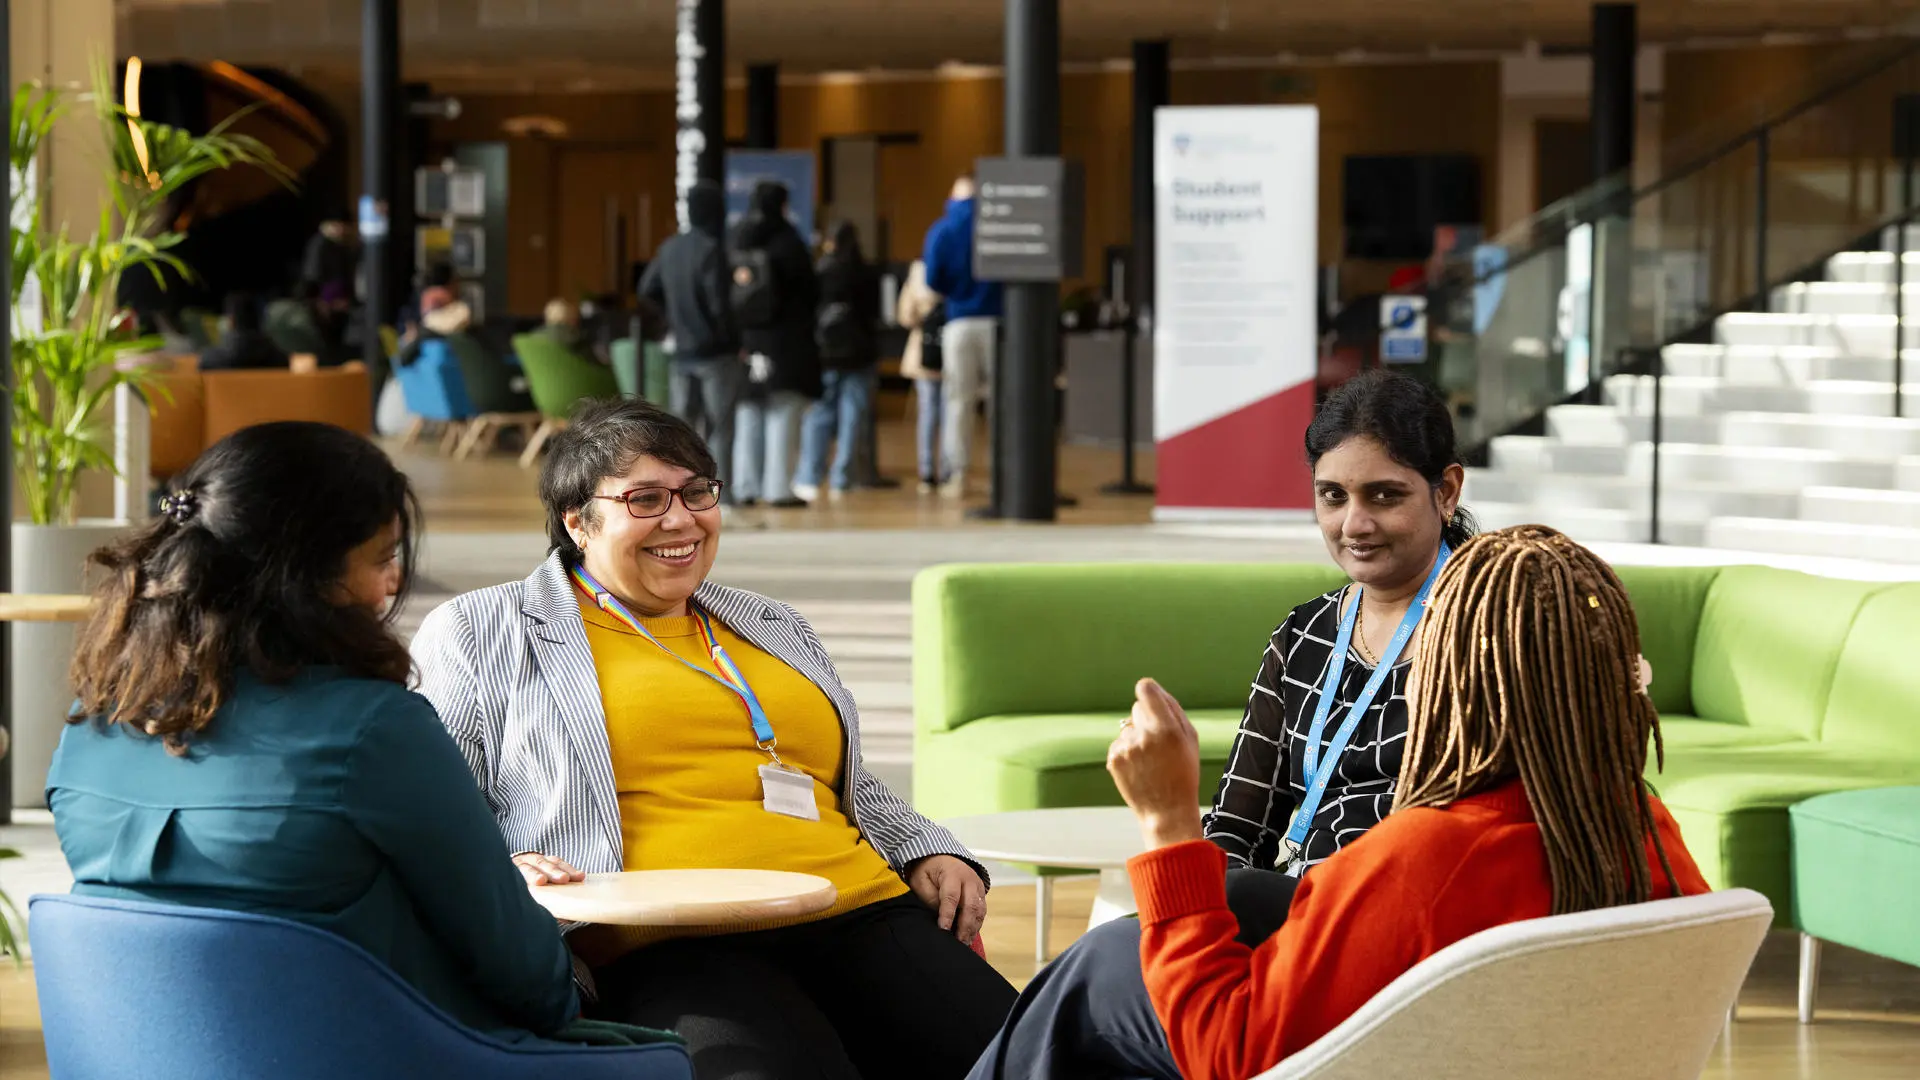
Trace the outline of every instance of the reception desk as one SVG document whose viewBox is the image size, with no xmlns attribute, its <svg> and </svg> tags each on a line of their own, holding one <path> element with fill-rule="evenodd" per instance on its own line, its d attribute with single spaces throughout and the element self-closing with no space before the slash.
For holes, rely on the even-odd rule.
<svg viewBox="0 0 1920 1080">
<path fill-rule="evenodd" d="M 1066 380 L 1064 434 L 1069 442 L 1119 447 L 1122 439 L 1123 377 L 1122 358 L 1125 348 L 1125 334 L 1117 329 L 1063 333 L 1062 345 Z M 1136 394 L 1134 414 L 1135 446 L 1150 450 L 1153 446 L 1153 390 L 1154 366 L 1150 336 L 1136 338 L 1133 360 Z"/>
</svg>

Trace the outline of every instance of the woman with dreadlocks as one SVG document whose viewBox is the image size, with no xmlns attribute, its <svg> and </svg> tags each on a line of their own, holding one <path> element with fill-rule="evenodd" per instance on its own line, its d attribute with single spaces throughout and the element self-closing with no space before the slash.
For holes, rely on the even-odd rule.
<svg viewBox="0 0 1920 1080">
<path fill-rule="evenodd" d="M 1660 744 L 1633 612 L 1619 580 L 1602 560 L 1551 528 L 1527 526 L 1469 539 L 1444 566 L 1432 593 L 1409 692 L 1410 726 L 1391 816 L 1326 861 L 1300 884 L 1285 925 L 1255 949 L 1241 943 L 1223 883 L 1226 855 L 1205 839 L 1198 810 L 1198 739 L 1180 706 L 1149 678 L 1137 687 L 1137 704 L 1109 753 L 1108 769 L 1139 819 L 1148 850 L 1128 865 L 1141 918 L 1108 923 L 1085 936 L 1030 986 L 974 1076 L 1004 1075 L 1008 1047 L 1045 1045 L 1020 1076 L 1243 1078 L 1259 1073 L 1315 1042 L 1420 960 L 1475 933 L 1515 921 L 1708 891 L 1672 820 L 1643 780 L 1649 741 Z M 1092 999 L 1130 974 L 1143 975 L 1153 1009 L 1147 1014 L 1063 1003 Z"/>
</svg>

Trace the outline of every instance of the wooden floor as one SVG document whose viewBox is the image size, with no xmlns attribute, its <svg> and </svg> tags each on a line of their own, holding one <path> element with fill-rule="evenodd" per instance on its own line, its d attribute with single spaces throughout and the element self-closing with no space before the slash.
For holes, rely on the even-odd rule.
<svg viewBox="0 0 1920 1080">
<path fill-rule="evenodd" d="M 977 462 L 971 478 L 976 495 L 965 503 L 917 494 L 914 436 L 909 397 L 903 393 L 884 393 L 879 404 L 879 466 L 882 474 L 903 481 L 900 490 L 852 492 L 801 510 L 741 510 L 728 513 L 729 528 L 816 529 L 950 527 L 968 523 L 963 510 L 983 503 L 987 476 L 985 462 Z M 406 450 L 389 447 L 412 479 L 427 511 L 428 527 L 435 530 L 496 532 L 545 529 L 536 493 L 538 468 L 521 470 L 512 454 L 504 452 L 459 463 L 438 454 L 431 438 Z M 1151 519 L 1152 497 L 1103 495 L 1100 488 L 1120 478 L 1119 449 L 1065 444 L 1059 451 L 1059 491 L 1077 498 L 1081 505 L 1060 510 L 1060 523 L 1099 525 L 1138 524 Z M 1136 456 L 1144 483 L 1153 479 L 1153 454 L 1144 450 Z"/>
<path fill-rule="evenodd" d="M 1818 1024 L 1803 1028 L 1793 1014 L 1795 941 L 1791 934 L 1776 934 L 1768 940 L 1742 995 L 1740 1017 L 1714 1052 L 1702 1080 L 1913 1080 L 1920 1075 L 1920 970 L 1828 945 L 1822 988 L 1823 1009 Z M 24 973 L 0 966 L 0 1080 L 44 1080 L 48 1075 L 39 1035 L 39 1017 L 29 967 Z M 990 893 L 986 937 L 989 959 L 1010 980 L 1021 987 L 1033 976 L 1033 887 L 1009 884 Z M 1052 939 L 1057 949 L 1066 947 L 1083 931 L 1094 893 L 1094 878 L 1064 880 L 1056 886 Z"/>
</svg>

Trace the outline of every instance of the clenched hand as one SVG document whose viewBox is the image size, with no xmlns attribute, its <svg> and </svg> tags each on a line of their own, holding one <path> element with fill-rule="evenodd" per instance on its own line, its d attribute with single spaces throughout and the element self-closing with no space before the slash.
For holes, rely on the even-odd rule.
<svg viewBox="0 0 1920 1080">
<path fill-rule="evenodd" d="M 1203 838 L 1199 802 L 1199 750 L 1197 733 L 1181 707 L 1153 678 L 1137 682 L 1135 707 L 1108 751 L 1107 767 L 1127 804 L 1135 811 L 1148 849 Z"/>
</svg>

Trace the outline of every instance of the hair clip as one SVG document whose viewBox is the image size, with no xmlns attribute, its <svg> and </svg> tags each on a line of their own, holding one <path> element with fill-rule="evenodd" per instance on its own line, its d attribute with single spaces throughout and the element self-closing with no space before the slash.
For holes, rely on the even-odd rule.
<svg viewBox="0 0 1920 1080">
<path fill-rule="evenodd" d="M 188 489 L 171 493 L 163 497 L 159 503 L 159 511 L 178 525 L 183 525 L 195 515 L 199 505 L 197 495 Z"/>
<path fill-rule="evenodd" d="M 1600 607 L 1600 603 L 1596 595 L 1590 595 L 1587 597 L 1590 608 L 1597 609 Z"/>
</svg>

